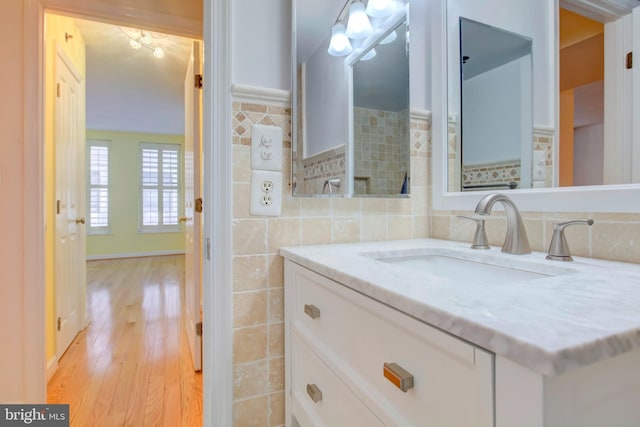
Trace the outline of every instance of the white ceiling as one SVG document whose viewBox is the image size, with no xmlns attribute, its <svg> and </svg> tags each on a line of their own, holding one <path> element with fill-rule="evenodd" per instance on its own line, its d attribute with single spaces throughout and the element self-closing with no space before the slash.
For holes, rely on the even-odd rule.
<svg viewBox="0 0 640 427">
<path fill-rule="evenodd" d="M 167 134 L 184 134 L 184 85 L 186 69 L 191 53 L 192 39 L 151 32 L 153 39 L 152 46 L 160 46 L 167 52 L 163 59 L 155 58 L 150 49 L 143 48 L 136 50 L 130 47 L 128 37 L 124 34 L 129 28 L 84 20 L 77 20 L 79 29 L 84 39 L 86 48 L 87 129 Z"/>
</svg>

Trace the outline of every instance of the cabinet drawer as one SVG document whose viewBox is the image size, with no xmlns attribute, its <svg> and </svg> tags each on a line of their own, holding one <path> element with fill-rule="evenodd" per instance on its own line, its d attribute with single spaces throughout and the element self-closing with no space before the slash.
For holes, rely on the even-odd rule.
<svg viewBox="0 0 640 427">
<path fill-rule="evenodd" d="M 288 275 L 295 287 L 292 291 L 293 301 L 288 301 L 293 329 L 360 398 L 386 425 L 447 426 L 493 426 L 493 356 L 466 343 L 357 292 L 292 263 L 287 263 Z M 399 381 L 384 372 L 385 363 L 397 365 L 413 377 L 413 386 L 404 391 L 399 388 Z"/>
<path fill-rule="evenodd" d="M 382 423 L 323 363 L 309 348 L 293 334 L 292 357 L 293 380 L 292 389 L 293 414 L 303 427 L 317 426 L 336 427 L 342 426 L 357 427 L 384 427 Z"/>
</svg>

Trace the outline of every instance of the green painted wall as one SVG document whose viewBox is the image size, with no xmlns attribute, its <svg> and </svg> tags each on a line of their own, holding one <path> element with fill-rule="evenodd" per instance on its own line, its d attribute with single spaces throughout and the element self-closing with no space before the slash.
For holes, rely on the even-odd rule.
<svg viewBox="0 0 640 427">
<path fill-rule="evenodd" d="M 137 254 L 173 251 L 184 251 L 184 232 L 164 233 L 138 233 L 139 203 L 139 142 L 181 144 L 181 153 L 184 157 L 184 137 L 180 135 L 167 135 L 91 130 L 87 130 L 86 135 L 88 140 L 96 139 L 111 141 L 110 160 L 111 235 L 87 235 L 87 257 L 119 256 L 129 254 Z M 182 190 L 179 205 L 183 215 L 184 199 Z"/>
</svg>

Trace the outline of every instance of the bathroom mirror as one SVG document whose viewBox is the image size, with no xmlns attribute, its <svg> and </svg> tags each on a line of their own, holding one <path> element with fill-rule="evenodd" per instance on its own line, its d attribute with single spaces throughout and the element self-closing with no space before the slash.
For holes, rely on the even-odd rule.
<svg viewBox="0 0 640 427">
<path fill-rule="evenodd" d="M 624 85 L 633 80 L 640 81 L 638 70 L 624 70 L 624 61 L 619 60 L 634 39 L 630 30 L 632 21 L 640 29 L 640 11 L 631 12 L 638 2 L 624 0 L 620 2 L 568 0 L 560 1 L 561 6 L 601 23 L 604 31 L 608 31 L 603 67 L 609 77 L 618 75 L 618 79 L 605 85 L 616 89 L 604 94 L 606 104 L 605 113 L 603 152 L 601 185 L 562 182 L 562 141 L 567 140 L 561 128 L 560 111 L 563 107 L 560 91 L 564 87 L 557 57 L 562 59 L 556 28 L 561 15 L 556 1 L 525 0 L 515 3 L 508 0 L 491 0 L 489 4 L 466 0 L 442 0 L 434 3 L 432 18 L 432 85 L 433 177 L 433 204 L 436 209 L 471 209 L 482 194 L 462 192 L 460 134 L 462 113 L 459 108 L 461 80 L 460 27 L 461 17 L 513 34 L 517 34 L 531 40 L 533 88 L 531 162 L 526 166 L 532 174 L 532 189 L 483 189 L 484 195 L 489 191 L 508 191 L 521 208 L 534 211 L 627 212 L 640 212 L 640 187 L 636 184 L 640 175 L 633 167 L 640 159 L 631 154 L 640 152 L 634 146 L 640 146 L 640 121 L 638 103 L 638 83 L 632 89 Z M 534 150 L 543 151 L 545 155 L 535 176 Z M 587 160 L 576 157 L 571 162 L 579 166 Z M 573 133 L 577 125 L 571 121 L 567 127 Z M 620 185 L 607 185 L 613 183 L 629 183 Z M 626 42 L 625 50 L 620 46 Z"/>
<path fill-rule="evenodd" d="M 374 31 L 364 39 L 350 40 L 353 50 L 347 55 L 335 56 L 328 53 L 332 28 L 338 22 L 347 22 L 352 4 L 357 3 L 367 6 L 368 2 L 293 0 L 293 62 L 295 79 L 292 90 L 292 183 L 294 196 L 342 197 L 408 197 L 410 173 L 409 168 L 409 51 L 407 13 L 409 3 L 397 1 L 392 13 L 384 17 L 369 17 Z"/>
</svg>

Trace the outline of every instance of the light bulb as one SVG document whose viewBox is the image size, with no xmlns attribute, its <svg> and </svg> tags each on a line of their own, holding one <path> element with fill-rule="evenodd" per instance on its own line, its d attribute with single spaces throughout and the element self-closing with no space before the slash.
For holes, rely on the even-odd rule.
<svg viewBox="0 0 640 427">
<path fill-rule="evenodd" d="M 392 31 L 392 32 L 379 42 L 379 44 L 383 45 L 388 44 L 394 41 L 397 37 L 397 33 L 394 31 Z"/>
<path fill-rule="evenodd" d="M 345 33 L 345 26 L 341 23 L 337 23 L 332 27 L 330 44 L 328 49 L 328 53 L 333 56 L 343 56 L 347 55 L 352 52 L 352 47 L 350 42 L 348 38 Z"/>
<path fill-rule="evenodd" d="M 363 39 L 367 37 L 372 33 L 373 29 L 365 11 L 364 3 L 358 1 L 350 5 L 348 22 L 346 31 L 346 35 L 350 38 L 355 39 Z"/>
<path fill-rule="evenodd" d="M 369 52 L 359 59 L 362 61 L 367 61 L 373 59 L 376 55 L 377 54 L 374 48 L 372 48 Z"/>
<path fill-rule="evenodd" d="M 394 13 L 396 9 L 396 4 L 395 0 L 369 0 L 367 5 L 366 12 L 369 16 L 377 18 L 382 18 L 387 17 Z"/>
<path fill-rule="evenodd" d="M 151 43 L 153 38 L 152 38 L 151 34 L 150 34 L 146 32 L 142 32 L 142 36 L 140 37 L 140 41 L 145 44 L 149 44 Z"/>
<path fill-rule="evenodd" d="M 165 51 L 161 48 L 160 47 L 156 47 L 153 52 L 154 57 L 161 59 L 165 56 Z"/>
<path fill-rule="evenodd" d="M 131 38 L 129 43 L 132 48 L 137 50 L 141 48 L 142 45 L 137 41 L 132 39 Z"/>
<path fill-rule="evenodd" d="M 141 30 L 137 29 L 128 28 L 124 30 L 123 30 L 129 37 L 136 40 L 140 38 L 141 34 Z"/>
</svg>

